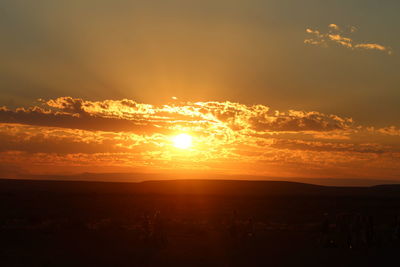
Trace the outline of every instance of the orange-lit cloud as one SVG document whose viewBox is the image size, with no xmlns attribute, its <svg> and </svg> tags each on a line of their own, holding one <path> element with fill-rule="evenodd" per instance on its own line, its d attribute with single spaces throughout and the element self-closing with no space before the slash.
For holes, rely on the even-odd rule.
<svg viewBox="0 0 400 267">
<path fill-rule="evenodd" d="M 357 50 L 376 50 L 384 52 L 390 55 L 392 54 L 392 48 L 380 44 L 374 43 L 363 43 L 365 42 L 358 43 L 348 36 L 357 31 L 357 28 L 353 26 L 348 27 L 346 30 L 342 30 L 337 24 L 331 24 L 327 26 L 329 29 L 327 33 L 321 33 L 320 31 L 307 28 L 306 33 L 313 36 L 304 40 L 304 44 L 317 45 L 327 47 L 329 43 L 333 43 L 350 49 Z"/>
<path fill-rule="evenodd" d="M 352 119 L 329 115 L 317 112 L 311 112 L 290 110 L 286 112 L 272 111 L 267 106 L 261 105 L 247 106 L 242 104 L 229 102 L 204 102 L 173 104 L 158 106 L 137 103 L 130 100 L 108 100 L 100 102 L 86 101 L 69 97 L 62 97 L 42 103 L 45 108 L 41 107 L 19 108 L 15 110 L 10 110 L 4 107 L 0 109 L 0 122 L 65 128 L 97 131 L 150 133 L 157 132 L 169 133 L 174 130 L 185 129 L 195 129 L 200 127 L 201 130 L 212 128 L 223 128 L 227 131 L 236 130 L 261 133 L 265 132 L 300 131 L 320 131 L 343 130 L 349 128 L 352 123 Z"/>
<path fill-rule="evenodd" d="M 67 97 L 62 97 L 46 101 L 41 100 L 41 107 L 18 108 L 14 110 L 4 107 L 0 108 L 0 172 L 10 166 L 15 166 L 15 170 L 37 173 L 49 173 L 63 170 L 74 171 L 124 171 L 135 170 L 159 172 L 197 169 L 205 171 L 233 174 L 251 174 L 275 176 L 338 177 L 371 177 L 400 178 L 400 151 L 399 130 L 395 127 L 380 128 L 368 127 L 358 124 L 351 119 L 315 111 L 275 111 L 264 105 L 247 105 L 230 102 L 179 102 L 156 106 L 125 99 L 120 100 L 91 101 Z M 189 133 L 193 138 L 193 145 L 185 151 L 173 146 L 173 136 L 180 133 Z"/>
</svg>

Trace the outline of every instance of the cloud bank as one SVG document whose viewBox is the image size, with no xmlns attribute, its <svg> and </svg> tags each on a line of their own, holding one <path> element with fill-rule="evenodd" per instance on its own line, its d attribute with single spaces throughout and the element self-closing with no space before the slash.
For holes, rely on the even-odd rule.
<svg viewBox="0 0 400 267">
<path fill-rule="evenodd" d="M 264 105 L 248 105 L 230 102 L 177 102 L 155 105 L 146 104 L 127 99 L 115 100 L 93 101 L 68 97 L 61 97 L 56 99 L 40 100 L 41 106 L 22 107 L 12 110 L 6 107 L 0 107 L 0 166 L 15 166 L 18 170 L 23 169 L 30 173 L 48 173 L 65 171 L 89 171 L 94 169 L 98 171 L 163 171 L 198 170 L 229 174 L 250 174 L 276 176 L 333 177 L 369 177 L 400 178 L 400 142 L 398 138 L 400 130 L 394 126 L 382 128 L 357 124 L 353 119 L 314 111 L 292 110 L 278 111 Z M 193 147 L 186 152 L 173 147 L 172 142 L 173 136 L 183 132 L 193 135 Z"/>
</svg>

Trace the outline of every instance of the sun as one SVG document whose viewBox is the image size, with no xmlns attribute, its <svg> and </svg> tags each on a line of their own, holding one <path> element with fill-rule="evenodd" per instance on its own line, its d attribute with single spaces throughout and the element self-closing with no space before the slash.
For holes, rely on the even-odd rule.
<svg viewBox="0 0 400 267">
<path fill-rule="evenodd" d="M 172 142 L 173 140 L 173 145 L 177 148 L 183 149 L 187 149 L 191 147 L 192 145 L 192 138 L 190 135 L 183 133 L 181 134 L 179 134 L 173 137 Z"/>
</svg>

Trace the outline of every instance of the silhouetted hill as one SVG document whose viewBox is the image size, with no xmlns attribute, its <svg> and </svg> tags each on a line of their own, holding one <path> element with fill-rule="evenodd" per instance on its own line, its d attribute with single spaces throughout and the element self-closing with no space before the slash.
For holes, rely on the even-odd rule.
<svg viewBox="0 0 400 267">
<path fill-rule="evenodd" d="M 176 180 L 148 181 L 136 183 L 99 182 L 77 181 L 48 181 L 18 180 L 0 179 L 0 193 L 20 193 L 25 192 L 38 193 L 71 194 L 142 194 L 173 195 L 205 195 L 238 196 L 283 196 L 292 195 L 315 196 L 364 196 L 387 197 L 400 197 L 400 185 L 382 185 L 370 187 L 340 187 L 324 186 L 293 182 L 271 181 L 207 180 Z"/>
<path fill-rule="evenodd" d="M 2 177 L 5 178 L 18 179 L 23 180 L 74 181 L 113 182 L 125 182 L 129 183 L 134 182 L 152 181 L 173 180 L 185 180 L 189 179 L 194 180 L 206 180 L 257 181 L 272 181 L 304 183 L 317 185 L 330 186 L 359 187 L 372 186 L 384 184 L 398 184 L 399 182 L 395 180 L 385 179 L 379 179 L 344 178 L 318 178 L 296 177 L 277 177 L 250 175 L 239 175 L 213 174 L 198 172 L 181 172 L 179 173 L 91 173 L 63 174 L 54 175 L 54 174 L 39 175 L 27 174 L 21 174 L 15 177 Z"/>
<path fill-rule="evenodd" d="M 108 182 L 10 180 L 0 179 L 0 226 L 2 266 L 269 266 L 388 266 L 398 258 L 399 239 L 394 239 L 395 222 L 400 209 L 400 185 L 384 185 L 369 187 L 333 187 L 291 182 L 269 181 L 207 180 L 171 180 L 122 183 Z M 361 233 L 353 226 L 361 217 L 364 222 L 370 217 L 374 224 L 374 237 L 370 244 L 353 241 L 356 247 L 349 248 L 348 233 L 342 229 L 355 229 L 355 234 Z M 334 233 L 330 243 L 321 242 L 324 233 L 321 227 L 328 221 L 329 233 Z"/>
</svg>

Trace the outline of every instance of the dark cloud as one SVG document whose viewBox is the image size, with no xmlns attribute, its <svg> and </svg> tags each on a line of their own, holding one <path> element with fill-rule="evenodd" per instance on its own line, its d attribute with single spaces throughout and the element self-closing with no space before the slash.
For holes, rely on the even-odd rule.
<svg viewBox="0 0 400 267">
<path fill-rule="evenodd" d="M 47 105 L 51 107 L 56 108 L 62 111 L 74 114 L 84 114 L 86 113 L 83 107 L 85 102 L 81 99 L 75 99 L 71 97 L 61 97 L 63 98 L 58 98 L 54 100 L 50 100 L 46 102 Z"/>
<path fill-rule="evenodd" d="M 148 123 L 139 122 L 117 118 L 111 118 L 95 116 L 82 111 L 81 106 L 74 105 L 72 106 L 67 106 L 66 110 L 77 107 L 81 112 L 80 114 L 74 113 L 70 113 L 56 112 L 38 107 L 34 107 L 26 109 L 22 108 L 16 109 L 15 111 L 4 108 L 0 108 L 0 122 L 7 123 L 17 123 L 31 125 L 50 127 L 56 127 L 72 129 L 78 129 L 92 131 L 126 132 L 132 132 L 144 134 L 148 134 L 161 132 L 166 133 L 168 130 L 151 125 Z"/>
<path fill-rule="evenodd" d="M 293 132 L 302 131 L 326 131 L 341 130 L 345 130 L 350 128 L 352 124 L 352 120 L 348 119 L 344 119 L 340 118 L 340 117 L 313 112 L 306 113 L 302 112 L 298 112 L 298 114 L 280 115 L 272 118 L 269 122 L 263 118 L 251 118 L 251 123 L 255 130 L 260 131 L 295 131 Z"/>
</svg>

